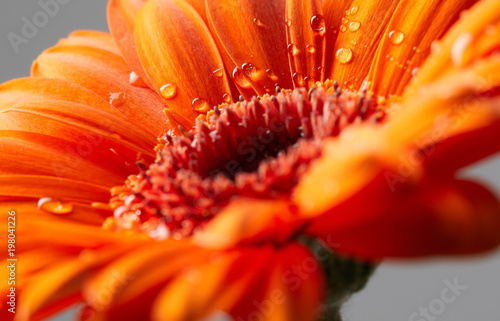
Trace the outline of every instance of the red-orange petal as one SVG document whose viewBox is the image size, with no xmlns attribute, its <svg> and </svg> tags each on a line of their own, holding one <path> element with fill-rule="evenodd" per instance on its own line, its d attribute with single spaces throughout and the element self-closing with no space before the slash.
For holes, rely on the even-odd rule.
<svg viewBox="0 0 500 321">
<path fill-rule="evenodd" d="M 324 80 L 326 28 L 326 24 L 323 15 L 322 5 L 320 0 L 310 0 L 305 2 L 297 0 L 287 0 L 286 4 L 287 38 L 288 53 L 293 82 L 295 87 L 306 87 L 311 88 L 315 82 Z"/>
<path fill-rule="evenodd" d="M 490 29 L 499 28 L 500 20 L 500 3 L 495 0 L 485 0 L 479 2 L 466 13 L 462 17 L 448 32 L 443 38 L 439 45 L 422 66 L 416 76 L 405 90 L 405 96 L 416 95 L 422 86 L 438 79 L 440 76 L 453 70 L 459 70 L 472 64 L 478 59 L 500 47 L 499 38 Z"/>
<path fill-rule="evenodd" d="M 304 220 L 298 217 L 288 202 L 279 200 L 269 201 L 259 201 L 247 199 L 240 199 L 233 202 L 207 224 L 195 237 L 195 243 L 202 247 L 215 248 L 230 248 L 236 245 L 243 244 L 258 244 L 268 242 L 279 244 L 287 240 L 304 224 Z"/>
<path fill-rule="evenodd" d="M 108 26 L 124 59 L 130 67 L 140 78 L 143 81 L 149 85 L 151 85 L 140 61 L 136 48 L 134 34 L 135 20 L 140 9 L 147 0 L 110 0 L 108 3 L 107 12 Z"/>
<path fill-rule="evenodd" d="M 235 64 L 236 68 L 230 71 L 236 84 L 244 88 L 252 88 L 260 95 L 274 92 L 276 86 L 287 88 L 293 88 L 287 53 L 285 13 L 286 0 L 279 0 L 270 2 L 262 1 L 238 0 L 216 0 L 207 2 L 207 9 L 208 21 L 212 24 L 214 37 L 218 37 L 223 47 L 220 51 L 225 50 L 230 56 L 232 63 L 226 63 L 226 68 L 231 68 Z"/>
<path fill-rule="evenodd" d="M 309 228 L 308 233 L 324 238 L 327 244 L 334 244 L 335 251 L 367 259 L 380 259 L 386 257 L 409 257 L 448 254 L 469 254 L 490 250 L 500 245 L 500 204 L 496 197 L 480 185 L 465 181 L 448 180 L 450 181 L 430 181 L 416 188 L 398 189 L 393 193 L 386 187 L 378 196 L 378 200 L 371 198 L 369 203 L 363 193 L 318 219 Z M 358 205 L 370 203 L 369 207 Z"/>
<path fill-rule="evenodd" d="M 164 101 L 151 89 L 132 86 L 129 82 L 131 70 L 119 55 L 109 51 L 89 46 L 67 45 L 63 43 L 45 51 L 34 62 L 31 73 L 35 76 L 60 79 L 75 83 L 87 88 L 102 98 L 108 101 L 124 114 L 131 121 L 141 125 L 156 137 L 166 132 L 168 128 L 166 117 L 163 112 L 165 105 Z M 109 42 L 115 41 L 109 36 Z"/>
<path fill-rule="evenodd" d="M 222 103 L 232 101 L 231 92 L 228 80 L 223 68 L 223 63 L 214 41 L 211 36 L 207 27 L 194 9 L 182 0 L 151 0 L 144 5 L 136 19 L 135 38 L 139 55 L 144 68 L 156 91 L 164 98 L 168 105 L 181 119 L 176 119 L 186 127 L 191 128 L 197 116 L 201 113 L 205 113 Z"/>
<path fill-rule="evenodd" d="M 375 56 L 374 63 L 370 72 L 369 79 L 372 83 L 372 90 L 382 96 L 400 95 L 413 75 L 430 53 L 432 43 L 441 38 L 452 24 L 456 21 L 463 10 L 468 8 L 478 0 L 448 0 L 446 1 L 426 1 L 419 5 L 412 5 L 405 2 L 400 2 L 383 34 Z"/>
<path fill-rule="evenodd" d="M 338 81 L 341 86 L 352 90 L 359 89 L 367 76 L 374 59 L 376 51 L 388 24 L 398 4 L 398 1 L 375 1 L 355 0 L 351 2 L 343 0 L 339 6 L 336 1 L 325 2 L 324 6 L 325 14 L 327 15 L 329 32 L 337 32 L 333 35 L 329 35 L 327 51 L 328 49 L 331 56 L 327 57 L 331 64 L 329 70 L 326 70 L 326 78 Z M 335 39 L 335 43 L 333 46 L 329 43 Z M 409 4 L 405 3 L 405 5 L 412 6 Z"/>
</svg>

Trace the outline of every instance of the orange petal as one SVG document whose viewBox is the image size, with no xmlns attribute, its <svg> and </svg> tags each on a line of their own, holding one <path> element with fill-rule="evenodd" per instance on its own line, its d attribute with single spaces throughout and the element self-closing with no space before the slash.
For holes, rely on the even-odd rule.
<svg viewBox="0 0 500 321">
<path fill-rule="evenodd" d="M 477 59 L 488 53 L 493 49 L 498 49 L 500 38 L 496 37 L 494 32 L 489 31 L 500 23 L 500 3 L 495 0 L 485 0 L 479 2 L 468 11 L 449 31 L 445 36 L 437 48 L 429 57 L 419 70 L 416 77 L 405 91 L 405 96 L 415 95 L 423 84 L 429 83 L 435 80 L 447 72 L 467 66 L 471 64 Z"/>
<path fill-rule="evenodd" d="M 449 180 L 451 181 L 429 181 L 425 184 L 408 189 L 397 189 L 394 194 L 387 187 L 380 192 L 377 199 L 371 197 L 368 208 L 361 204 L 367 204 L 366 194 L 362 194 L 314 221 L 307 232 L 322 237 L 327 244 L 333 244 L 335 251 L 367 259 L 378 259 L 386 257 L 407 257 L 446 254 L 469 254 L 490 250 L 500 245 L 500 204 L 496 197 L 484 188 L 474 183 L 463 181 Z"/>
<path fill-rule="evenodd" d="M 394 95 L 400 95 L 415 72 L 415 68 L 419 68 L 431 51 L 431 44 L 442 37 L 451 25 L 456 21 L 463 10 L 469 8 L 477 0 L 449 0 L 445 1 L 426 1 L 418 5 L 412 5 L 405 2 L 400 2 L 383 34 L 380 45 L 378 46 L 374 65 L 370 71 L 369 79 L 372 83 L 372 90 L 383 96 Z"/>
<path fill-rule="evenodd" d="M 118 116 L 123 115 L 118 109 L 105 100 L 83 87 L 62 80 L 43 78 L 28 77 L 11 80 L 0 85 L 0 111 L 10 108 L 16 105 L 45 100 L 49 100 L 73 102 L 79 103 L 95 107 L 101 110 L 109 112 Z"/>
<path fill-rule="evenodd" d="M 293 82 L 295 87 L 312 87 L 315 82 L 324 80 L 325 52 L 325 41 L 326 25 L 323 16 L 322 4 L 320 0 L 310 0 L 305 2 L 297 0 L 287 0 L 286 7 L 288 53 Z"/>
<path fill-rule="evenodd" d="M 153 320 L 187 320 L 200 320 L 217 310 L 230 311 L 237 302 L 243 299 L 252 288 L 254 288 L 271 260 L 274 253 L 273 247 L 263 247 L 256 249 L 249 249 L 241 251 L 232 251 L 219 254 L 217 261 L 199 265 L 187 270 L 175 280 L 158 296 L 153 309 Z M 247 303 L 252 301 L 247 299 Z"/>
<path fill-rule="evenodd" d="M 301 245 L 294 243 L 283 247 L 275 251 L 272 261 L 266 263 L 266 273 L 252 290 L 248 289 L 244 298 L 229 312 L 235 320 L 250 320 L 256 316 L 261 320 L 277 321 L 300 320 L 309 321 L 318 320 L 318 312 L 320 304 L 324 302 L 325 294 L 323 271 L 321 266 L 308 249 Z M 252 271 L 246 267 L 247 271 Z"/>
<path fill-rule="evenodd" d="M 205 1 L 203 0 L 184 0 L 188 3 L 194 8 L 206 24 L 207 24 L 207 18 L 206 14 Z"/>
<path fill-rule="evenodd" d="M 17 312 L 19 320 L 30 320 L 35 318 L 39 315 L 47 316 L 47 310 L 55 312 L 51 305 L 58 305 L 60 307 L 62 301 L 70 299 L 70 302 L 76 302 L 80 297 L 80 292 L 81 286 L 85 278 L 95 269 L 99 267 L 133 247 L 131 244 L 118 246 L 116 244 L 111 247 L 102 249 L 90 255 L 82 256 L 65 262 L 47 271 L 40 274 L 32 280 L 32 283 L 25 288 L 19 299 L 21 303 Z"/>
<path fill-rule="evenodd" d="M 305 222 L 296 216 L 294 211 L 286 201 L 274 200 L 276 201 L 260 201 L 243 199 L 239 199 L 228 206 L 205 226 L 202 231 L 195 235 L 195 243 L 202 247 L 217 248 L 229 248 L 238 244 L 245 244 L 270 242 L 281 243 L 290 238 Z"/>
<path fill-rule="evenodd" d="M 60 39 L 57 45 L 62 46 L 87 46 L 104 50 L 112 52 L 118 55 L 120 55 L 119 49 L 109 33 L 93 30 L 79 30 L 73 32 L 69 34 L 67 38 Z"/>
<path fill-rule="evenodd" d="M 189 129 L 194 125 L 195 118 L 201 113 L 205 113 L 222 103 L 231 101 L 231 92 L 227 78 L 223 68 L 223 63 L 215 43 L 210 34 L 207 27 L 194 9 L 183 1 L 177 0 L 153 0 L 146 3 L 141 10 L 136 20 L 135 37 L 141 61 L 156 91 L 164 98 L 171 109 L 182 118 L 182 124 Z"/>
<path fill-rule="evenodd" d="M 153 242 L 149 245 L 139 248 L 108 265 L 88 281 L 83 288 L 84 295 L 86 302 L 98 312 L 96 316 L 98 320 L 138 320 L 149 314 L 156 297 L 163 287 L 177 275 L 191 267 L 193 268 L 198 264 L 202 264 L 209 259 L 208 252 L 193 246 L 190 242 L 167 240 L 160 242 Z M 125 308 L 134 305 L 134 310 Z M 106 298 L 102 294 L 106 292 Z"/>
<path fill-rule="evenodd" d="M 88 202 L 108 202 L 110 198 L 110 192 L 108 187 L 93 184 L 82 181 L 62 178 L 54 176 L 20 175 L 14 175 L 0 175 L 0 200 L 22 198 L 42 198 L 48 196 L 62 200 Z"/>
<path fill-rule="evenodd" d="M 326 25 L 326 32 L 325 36 L 326 40 L 325 65 L 325 78 L 336 80 L 330 77 L 333 64 L 335 60 L 334 49 L 337 38 L 340 32 L 339 27 L 341 26 L 343 18 L 348 12 L 350 16 L 352 11 L 356 14 L 359 10 L 359 6 L 355 8 L 351 5 L 354 0 L 324 0 L 322 5 L 324 13 L 324 17 Z"/>
<path fill-rule="evenodd" d="M 136 48 L 134 37 L 135 20 L 140 9 L 147 0 L 109 0 L 107 10 L 108 26 L 124 59 L 133 71 L 139 76 L 141 80 L 148 84 L 152 88 L 149 80 L 140 61 Z"/>
<path fill-rule="evenodd" d="M 271 2 L 243 0 L 234 1 L 225 0 L 207 1 L 207 9 L 208 21 L 212 24 L 214 37 L 218 37 L 224 49 L 232 59 L 232 64 L 225 63 L 228 69 L 234 65 L 238 68 L 233 69 L 232 74 L 235 83 L 241 87 L 246 88 L 252 87 L 260 95 L 273 92 L 276 86 L 291 89 L 293 85 L 290 72 L 287 52 L 285 14 L 286 0 L 280 0 Z"/>
<path fill-rule="evenodd" d="M 360 88 L 367 75 L 374 60 L 376 51 L 394 11 L 398 5 L 398 1 L 374 1 L 354 0 L 347 6 L 347 1 L 341 2 L 341 6 L 337 7 L 337 2 L 331 1 L 324 4 L 325 8 L 325 14 L 328 14 L 328 27 L 334 29 L 330 32 L 335 32 L 339 35 L 329 36 L 332 40 L 336 37 L 336 41 L 333 47 L 329 45 L 327 50 L 330 50 L 331 57 L 327 57 L 331 62 L 330 70 L 326 70 L 327 78 L 338 81 L 340 85 L 349 89 L 356 89 Z M 336 10 L 340 13 L 331 13 Z"/>
<path fill-rule="evenodd" d="M 163 113 L 165 106 L 163 100 L 150 89 L 132 86 L 129 81 L 131 71 L 120 56 L 109 51 L 87 46 L 60 45 L 44 51 L 35 61 L 32 68 L 33 76 L 61 79 L 78 84 L 90 90 L 113 105 L 127 117 L 132 122 L 139 124 L 157 137 L 166 132 L 168 128 L 166 117 Z"/>
</svg>

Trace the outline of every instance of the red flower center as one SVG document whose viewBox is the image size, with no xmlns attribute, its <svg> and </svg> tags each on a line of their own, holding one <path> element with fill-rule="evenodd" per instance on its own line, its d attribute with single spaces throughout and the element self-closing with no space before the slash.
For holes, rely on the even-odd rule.
<svg viewBox="0 0 500 321">
<path fill-rule="evenodd" d="M 304 89 L 280 92 L 276 95 L 253 99 L 215 109 L 207 117 L 207 122 L 199 120 L 193 130 L 180 129 L 182 136 L 164 136 L 164 143 L 160 145 L 156 162 L 149 167 L 143 166 L 140 174 L 129 179 L 126 190 L 120 189 L 113 201 L 118 228 L 139 230 L 160 238 L 171 236 L 178 238 L 189 236 L 206 221 L 213 217 L 236 196 L 264 199 L 275 198 L 287 198 L 312 161 L 321 156 L 321 146 L 324 138 L 338 135 L 344 127 L 353 122 L 362 121 L 380 122 L 385 116 L 384 110 L 372 99 L 361 93 L 344 92 L 335 84 L 328 94 L 324 86 L 309 92 Z"/>
</svg>

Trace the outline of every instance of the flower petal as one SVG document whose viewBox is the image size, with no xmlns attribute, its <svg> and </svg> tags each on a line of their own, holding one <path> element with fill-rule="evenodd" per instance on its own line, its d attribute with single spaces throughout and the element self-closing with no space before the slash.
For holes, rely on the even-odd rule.
<svg viewBox="0 0 500 321">
<path fill-rule="evenodd" d="M 237 66 L 231 73 L 236 84 L 244 88 L 252 87 L 260 95 L 273 92 L 276 86 L 291 89 L 293 85 L 290 72 L 287 52 L 285 14 L 286 0 L 279 0 L 270 2 L 245 0 L 216 0 L 207 2 L 207 9 L 208 21 L 212 24 L 214 37 L 218 37 L 223 46 L 220 51 L 225 50 L 231 58 L 232 63 L 226 61 L 226 68 Z"/>
<path fill-rule="evenodd" d="M 183 271 L 206 262 L 209 258 L 208 251 L 200 249 L 185 241 L 166 240 L 161 242 L 155 242 L 129 253 L 109 264 L 90 279 L 86 283 L 83 289 L 85 301 L 96 311 L 96 320 L 137 320 L 149 315 L 156 297 L 166 284 Z M 134 306 L 133 311 L 124 307 Z M 104 299 L 102 293 L 108 293 Z"/>
<path fill-rule="evenodd" d="M 290 26 L 287 26 L 287 34 L 288 52 L 293 81 L 295 87 L 307 87 L 311 88 L 315 82 L 324 80 L 325 54 L 325 39 L 326 27 L 323 15 L 322 5 L 320 0 L 310 0 L 305 2 L 297 0 L 287 0 L 286 7 L 286 18 Z"/>
<path fill-rule="evenodd" d="M 62 46 L 86 46 L 90 47 L 97 48 L 115 53 L 115 54 L 120 55 L 120 52 L 115 42 L 111 41 L 111 37 L 109 33 L 93 30 L 78 30 L 69 34 L 67 38 L 60 39 L 57 45 Z"/>
<path fill-rule="evenodd" d="M 132 86 L 129 81 L 131 71 L 120 56 L 112 52 L 89 46 L 59 45 L 43 52 L 33 64 L 32 71 L 33 76 L 61 79 L 78 84 L 90 90 L 113 105 L 125 115 L 130 121 L 142 125 L 156 137 L 166 132 L 168 127 L 163 111 L 165 107 L 163 100 L 150 89 Z"/>
<path fill-rule="evenodd" d="M 268 242 L 281 243 L 289 239 L 305 222 L 297 216 L 288 202 L 279 200 L 271 201 L 260 201 L 245 199 L 239 199 L 230 204 L 220 213 L 214 218 L 194 237 L 195 243 L 202 247 L 215 248 L 230 248 L 238 244 L 252 244 Z"/>
<path fill-rule="evenodd" d="M 335 46 L 328 45 L 327 49 L 331 56 L 326 57 L 331 63 L 330 69 L 326 71 L 327 78 L 338 81 L 340 85 L 349 89 L 359 89 L 367 76 L 374 59 L 377 48 L 383 36 L 387 26 L 399 2 L 400 1 L 374 1 L 354 0 L 347 6 L 348 1 L 341 2 L 341 6 L 337 7 L 337 2 L 333 1 L 325 2 L 324 6 L 328 21 L 328 28 L 333 29 L 331 32 L 335 32 L 339 35 L 329 35 L 329 42 L 336 38 Z M 338 13 L 331 12 L 338 10 Z M 405 1 L 404 5 L 409 5 Z"/>
<path fill-rule="evenodd" d="M 362 195 L 353 199 L 314 222 L 307 232 L 321 237 L 329 244 L 335 244 L 335 251 L 367 259 L 378 259 L 386 257 L 407 257 L 446 254 L 470 254 L 490 250 L 500 245 L 500 203 L 494 195 L 479 185 L 471 182 L 452 180 L 448 181 L 432 181 L 410 190 L 397 190 L 395 194 L 388 191 L 379 195 L 379 201 L 371 198 L 368 207 L 358 205 L 368 203 Z M 349 215 L 343 215 L 345 210 L 349 210 Z"/>
<path fill-rule="evenodd" d="M 152 87 L 148 78 L 143 68 L 138 55 L 135 42 L 134 35 L 135 20 L 140 9 L 147 0 L 109 0 L 107 10 L 108 26 L 124 59 L 130 67 L 140 78 L 143 81 Z"/>
<path fill-rule="evenodd" d="M 7 109 L 19 104 L 48 100 L 75 102 L 95 107 L 101 110 L 109 112 L 118 116 L 124 116 L 118 109 L 105 100 L 83 87 L 62 80 L 43 78 L 29 77 L 16 79 L 9 81 L 0 85 L 0 111 Z"/>
<path fill-rule="evenodd" d="M 493 0 L 485 0 L 479 2 L 474 6 L 450 29 L 441 42 L 437 50 L 433 52 L 419 70 L 417 75 L 405 91 L 406 96 L 417 94 L 422 85 L 433 81 L 452 69 L 460 69 L 469 65 L 479 58 L 495 49 L 499 49 L 499 37 L 495 36 L 495 32 L 487 31 L 496 28 L 500 28 L 500 2 Z M 489 44 L 485 46 L 483 41 L 485 41 Z"/>
<path fill-rule="evenodd" d="M 0 200 L 22 198 L 41 198 L 50 196 L 62 200 L 88 202 L 108 202 L 110 197 L 109 187 L 105 186 L 95 185 L 87 182 L 62 178 L 53 176 L 25 175 L 0 175 Z"/>
<path fill-rule="evenodd" d="M 156 91 L 166 100 L 168 105 L 181 119 L 176 119 L 189 129 L 194 125 L 195 118 L 201 113 L 205 113 L 222 103 L 231 101 L 231 92 L 226 74 L 224 73 L 223 64 L 215 43 L 201 18 L 191 6 L 180 0 L 151 0 L 144 5 L 136 19 L 135 38 L 140 58 L 144 68 Z"/>
<path fill-rule="evenodd" d="M 445 1 L 425 1 L 416 3 L 400 2 L 383 34 L 369 78 L 372 83 L 372 90 L 382 96 L 395 95 L 400 95 L 414 73 L 415 68 L 419 68 L 430 53 L 432 43 L 443 36 L 450 26 L 456 21 L 463 10 L 469 8 L 477 0 L 449 0 Z"/>
</svg>

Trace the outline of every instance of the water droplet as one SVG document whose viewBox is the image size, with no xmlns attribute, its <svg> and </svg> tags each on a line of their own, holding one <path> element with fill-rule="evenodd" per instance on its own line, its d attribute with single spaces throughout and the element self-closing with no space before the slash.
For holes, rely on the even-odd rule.
<svg viewBox="0 0 500 321">
<path fill-rule="evenodd" d="M 133 71 L 130 74 L 129 78 L 129 82 L 132 86 L 139 87 L 147 87 L 147 86 L 144 82 L 139 76 L 138 74 Z"/>
<path fill-rule="evenodd" d="M 341 25 L 340 30 L 341 32 L 345 32 L 347 29 L 348 28 L 344 25 Z"/>
<path fill-rule="evenodd" d="M 308 45 L 307 44 L 306 49 L 309 53 L 314 54 L 316 51 L 315 47 L 312 45 Z"/>
<path fill-rule="evenodd" d="M 319 74 L 323 74 L 324 72 L 324 67 L 320 66 L 316 68 L 316 69 Z"/>
<path fill-rule="evenodd" d="M 217 77 L 219 77 L 219 78 L 223 76 L 224 68 L 218 68 L 220 69 L 216 69 L 214 72 L 213 70 L 213 74 Z"/>
<path fill-rule="evenodd" d="M 340 48 L 336 53 L 336 58 L 340 63 L 345 64 L 350 63 L 353 57 L 353 55 L 352 50 L 347 48 Z"/>
<path fill-rule="evenodd" d="M 257 71 L 257 69 L 250 63 L 245 63 L 242 65 L 242 69 L 245 74 L 250 77 L 254 77 L 256 75 Z"/>
<path fill-rule="evenodd" d="M 321 36 L 325 36 L 324 35 L 326 31 L 325 25 L 325 21 L 322 15 L 318 14 L 316 14 L 312 16 L 310 20 L 310 24 L 312 29 Z"/>
<path fill-rule="evenodd" d="M 463 57 L 465 52 L 473 40 L 473 34 L 469 33 L 464 33 L 457 37 L 457 38 L 454 42 L 451 48 L 451 58 L 452 62 L 455 67 L 462 67 L 463 65 Z M 435 51 L 435 49 L 432 50 Z"/>
<path fill-rule="evenodd" d="M 263 25 L 261 21 L 257 18 L 254 18 L 253 20 L 254 24 L 255 24 L 259 27 L 263 27 Z"/>
<path fill-rule="evenodd" d="M 346 16 L 349 16 L 350 15 L 350 11 L 346 10 L 345 13 Z"/>
<path fill-rule="evenodd" d="M 305 84 L 306 84 L 308 88 L 312 88 L 313 87 L 315 82 L 314 83 L 314 78 L 309 76 L 308 76 L 304 78 Z"/>
<path fill-rule="evenodd" d="M 354 47 L 357 43 L 355 40 L 352 40 L 351 43 Z"/>
<path fill-rule="evenodd" d="M 248 88 L 252 85 L 250 83 L 241 70 L 237 67 L 235 67 L 232 73 L 232 76 L 234 80 L 237 85 L 243 88 Z"/>
<path fill-rule="evenodd" d="M 287 26 L 287 27 L 291 27 L 292 23 L 293 22 L 289 19 L 286 19 L 285 22 Z"/>
<path fill-rule="evenodd" d="M 294 83 L 298 86 L 303 87 L 304 85 L 304 80 L 303 76 L 299 73 L 294 73 L 292 76 Z"/>
<path fill-rule="evenodd" d="M 49 197 L 46 197 L 39 200 L 37 205 L 38 209 L 42 210 L 51 214 L 64 215 L 70 214 L 73 210 L 73 205 L 69 203 L 66 203 L 60 202 Z"/>
<path fill-rule="evenodd" d="M 210 110 L 210 106 L 207 100 L 200 98 L 195 98 L 192 102 L 192 108 L 196 111 L 201 113 L 205 113 L 209 111 Z"/>
<path fill-rule="evenodd" d="M 300 50 L 293 44 L 289 44 L 287 47 L 288 52 L 292 54 L 294 56 L 296 56 L 300 54 Z"/>
<path fill-rule="evenodd" d="M 175 97 L 177 94 L 177 85 L 174 83 L 168 83 L 170 84 L 165 84 L 165 85 L 161 87 L 160 91 L 163 98 L 169 100 L 175 98 Z"/>
<path fill-rule="evenodd" d="M 353 6 L 350 11 L 351 13 L 351 15 L 353 15 L 357 13 L 359 8 L 357 7 L 359 6 Z"/>
<path fill-rule="evenodd" d="M 266 72 L 267 77 L 274 81 L 275 82 L 279 81 L 278 80 L 278 78 L 272 70 L 273 69 L 267 69 Z"/>
<path fill-rule="evenodd" d="M 225 103 L 229 103 L 231 102 L 231 98 L 230 94 L 227 93 L 223 95 L 223 100 Z"/>
<path fill-rule="evenodd" d="M 110 104 L 114 106 L 115 107 L 119 107 L 125 104 L 126 100 L 126 96 L 125 94 L 121 92 L 116 92 L 118 93 L 110 93 L 110 101 L 109 99 Z"/>
<path fill-rule="evenodd" d="M 342 18 L 341 22 L 343 23 L 341 24 L 346 24 L 350 21 L 346 18 Z"/>
<path fill-rule="evenodd" d="M 357 21 L 354 21 L 349 24 L 349 30 L 353 32 L 357 31 L 360 28 L 361 24 L 361 23 Z"/>
<path fill-rule="evenodd" d="M 388 35 L 391 42 L 392 43 L 396 45 L 398 45 L 402 43 L 404 39 L 404 33 L 403 33 L 399 31 L 393 30 L 391 31 L 390 31 L 389 35 Z"/>
<path fill-rule="evenodd" d="M 415 53 L 420 53 L 421 51 L 418 47 L 414 46 L 413 49 L 413 51 L 417 52 Z"/>
<path fill-rule="evenodd" d="M 412 75 L 413 76 L 414 76 L 418 73 L 419 69 L 420 68 L 414 68 L 411 73 Z"/>
</svg>

